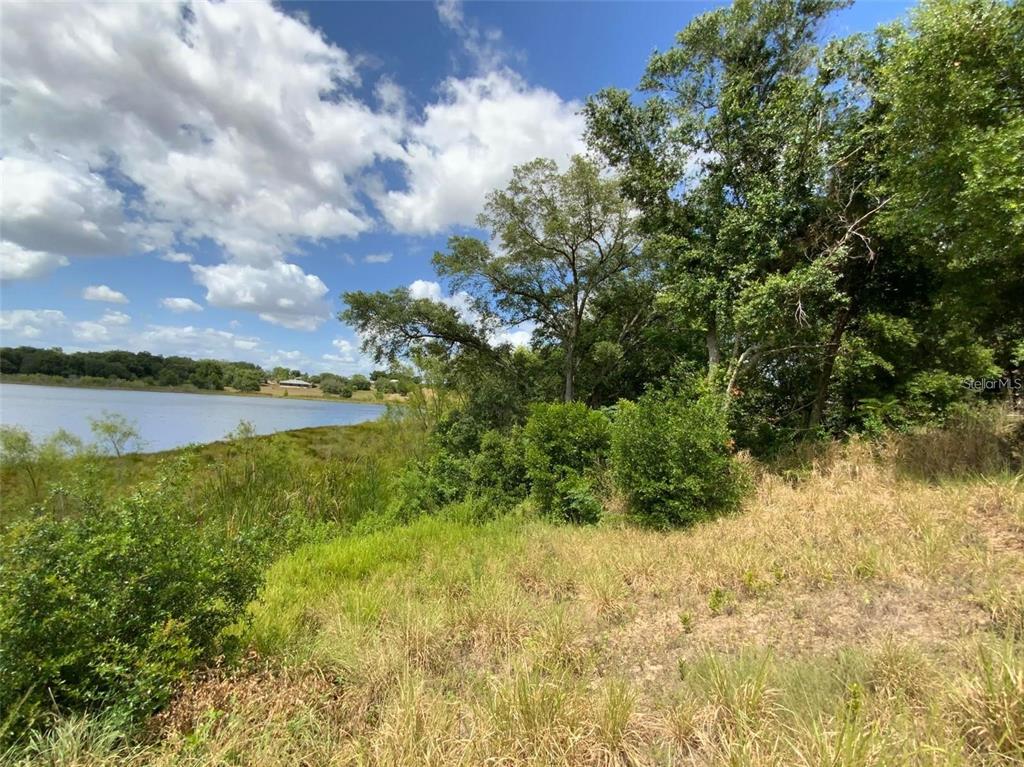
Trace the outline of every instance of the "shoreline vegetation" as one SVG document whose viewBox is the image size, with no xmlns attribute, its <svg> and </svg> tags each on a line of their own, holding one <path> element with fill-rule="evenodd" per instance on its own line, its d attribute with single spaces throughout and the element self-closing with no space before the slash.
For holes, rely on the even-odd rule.
<svg viewBox="0 0 1024 767">
<path fill-rule="evenodd" d="M 0 758 L 2 764 L 91 766 L 237 763 L 288 766 L 301 754 L 304 763 L 605 765 L 706 764 L 1012 764 L 1024 746 L 1024 500 L 1021 416 L 1002 411 L 946 428 L 808 447 L 769 463 L 745 459 L 752 487 L 734 512 L 681 529 L 658 531 L 632 525 L 613 495 L 597 525 L 567 525 L 544 515 L 530 498 L 505 515 L 466 501 L 432 513 L 408 510 L 415 467 L 431 460 L 428 435 L 411 410 L 405 408 L 383 421 L 248 437 L 243 424 L 231 440 L 158 454 L 66 457 L 46 466 L 48 491 L 22 527 L 5 518 L 6 571 L 34 595 L 32 624 L 12 623 L 10 580 L 5 581 L 7 659 L 54 644 L 71 618 L 34 588 L 34 577 L 17 569 L 37 539 L 54 565 L 53 530 L 100 526 L 106 537 L 101 560 L 70 548 L 77 569 L 62 576 L 68 595 L 102 598 L 85 627 L 96 660 L 91 685 L 115 685 L 119 705 L 42 715 L 37 731 Z M 106 632 L 138 643 L 137 629 L 121 630 L 119 606 L 137 585 L 149 594 L 178 555 L 191 556 L 189 569 L 173 566 L 165 574 L 198 620 L 206 605 L 238 605 L 189 675 L 180 673 L 178 652 L 149 647 L 146 683 L 166 685 L 156 699 L 136 685 L 140 671 L 111 677 Z M 156 713 L 132 736 L 119 707 L 129 702 Z M 16 491 L 18 466 L 0 473 L 6 508 L 29 504 Z M 68 678 L 39 680 L 68 705 Z"/>
<path fill-rule="evenodd" d="M 297 387 L 284 387 L 274 384 L 261 384 L 260 391 L 240 391 L 229 388 L 214 390 L 190 386 L 164 386 L 127 381 L 118 381 L 107 379 L 70 378 L 33 374 L 2 374 L 0 378 L 0 384 L 45 386 L 113 390 L 252 397 L 286 397 L 290 399 L 305 399 L 328 402 L 367 404 L 395 404 L 407 401 L 407 395 L 393 393 L 379 394 L 372 390 L 355 390 L 349 398 L 325 393 L 318 389 L 310 391 Z"/>
</svg>

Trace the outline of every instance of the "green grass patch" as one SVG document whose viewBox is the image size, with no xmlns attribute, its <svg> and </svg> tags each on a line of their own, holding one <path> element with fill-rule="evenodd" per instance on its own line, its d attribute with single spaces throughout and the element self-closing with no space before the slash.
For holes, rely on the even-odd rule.
<svg viewBox="0 0 1024 767">
<path fill-rule="evenodd" d="M 343 537 L 327 542 L 304 546 L 279 560 L 269 571 L 262 592 L 252 608 L 251 643 L 260 654 L 301 654 L 310 647 L 319 625 L 314 617 L 328 605 L 331 611 L 356 624 L 372 625 L 395 604 L 391 599 L 396 588 L 414 590 L 421 601 L 469 591 L 485 578 L 485 570 L 497 560 L 512 558 L 522 547 L 522 524 L 506 519 L 476 526 L 426 516 L 409 525 L 355 537 Z"/>
</svg>

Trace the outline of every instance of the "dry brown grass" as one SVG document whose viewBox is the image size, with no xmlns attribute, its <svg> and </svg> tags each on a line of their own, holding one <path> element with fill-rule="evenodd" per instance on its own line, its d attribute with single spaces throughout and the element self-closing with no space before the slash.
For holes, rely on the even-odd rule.
<svg viewBox="0 0 1024 767">
<path fill-rule="evenodd" d="M 302 550 L 272 570 L 263 603 L 255 607 L 252 641 L 267 660 L 245 671 L 213 674 L 186 689 L 168 712 L 154 722 L 149 744 L 127 748 L 107 743 L 80 720 L 66 720 L 25 759 L 26 764 L 353 765 L 1003 765 L 1024 763 L 1024 492 L 1020 479 L 1004 475 L 930 483 L 912 479 L 866 445 L 853 444 L 800 476 L 764 473 L 742 512 L 683 532 L 657 533 L 611 524 L 593 529 L 507 522 L 475 529 L 431 520 L 359 542 L 343 541 Z"/>
</svg>

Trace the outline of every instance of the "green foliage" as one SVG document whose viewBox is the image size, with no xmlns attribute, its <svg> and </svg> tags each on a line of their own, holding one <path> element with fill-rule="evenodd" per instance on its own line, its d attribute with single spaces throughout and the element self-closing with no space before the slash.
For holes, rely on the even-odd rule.
<svg viewBox="0 0 1024 767">
<path fill-rule="evenodd" d="M 621 402 L 612 429 L 612 463 L 617 484 L 627 497 L 631 516 L 642 523 L 661 528 L 690 524 L 736 508 L 746 483 L 732 455 L 732 441 L 720 398 L 706 394 L 695 399 L 667 390 L 648 392 L 636 402 Z"/>
<path fill-rule="evenodd" d="M 497 509 L 507 509 L 525 498 L 529 491 L 525 454 L 526 450 L 522 428 L 515 427 L 506 434 L 495 430 L 488 431 L 481 437 L 479 452 L 475 455 L 470 471 L 470 486 L 472 494 Z"/>
<path fill-rule="evenodd" d="M 19 427 L 4 425 L 0 427 L 0 468 L 13 470 L 24 476 L 31 489 L 31 497 L 34 502 L 42 499 L 47 477 L 53 473 L 55 466 L 72 454 L 81 450 L 82 446 L 78 439 L 64 430 L 60 430 L 41 443 L 36 442 L 27 431 Z"/>
<path fill-rule="evenodd" d="M 177 356 L 164 357 L 146 352 L 111 351 L 66 353 L 60 349 L 40 349 L 32 347 L 0 347 L 0 374 L 17 376 L 20 381 L 45 383 L 71 381 L 78 385 L 122 386 L 127 384 L 219 390 L 227 385 L 242 391 L 257 391 L 264 377 L 263 371 L 254 363 L 207 360 L 196 361 L 190 358 Z"/>
<path fill-rule="evenodd" d="M 589 409 L 581 403 L 553 403 L 534 406 L 524 429 L 526 472 L 532 486 L 532 492 L 543 512 L 574 522 L 594 522 L 600 514 L 600 504 L 596 498 L 594 477 L 604 464 L 610 446 L 610 423 L 603 413 Z"/>
<path fill-rule="evenodd" d="M 1019 309 L 1024 289 L 1024 62 L 1019 50 L 1024 39 L 1024 5 L 996 0 L 930 0 L 913 9 L 909 24 L 883 28 L 878 35 L 878 54 L 872 68 L 871 91 L 883 114 L 877 136 L 884 175 L 878 184 L 892 199 L 881 221 L 886 231 L 906 237 L 942 276 L 944 300 L 958 304 L 958 322 L 969 323 L 996 351 L 1000 365 L 1008 365 L 1014 343 L 1024 337 L 1024 320 Z"/>
<path fill-rule="evenodd" d="M 202 360 L 197 365 L 189 377 L 189 381 L 198 388 L 216 390 L 222 389 L 224 385 L 224 370 L 221 364 L 212 360 Z"/>
<path fill-rule="evenodd" d="M 5 536 L 0 564 L 0 704 L 15 732 L 29 725 L 53 706 L 75 712 L 116 706 L 132 717 L 147 714 L 165 702 L 186 671 L 226 650 L 221 632 L 240 618 L 259 581 L 259 563 L 247 534 L 227 538 L 216 528 L 197 525 L 195 516 L 180 505 L 181 478 L 187 474 L 187 466 L 169 465 L 151 485 L 118 502 L 97 504 L 85 513 L 61 519 L 48 515 L 19 524 Z"/>
<path fill-rule="evenodd" d="M 138 431 L 134 424 L 122 415 L 104 410 L 101 418 L 89 418 L 91 430 L 96 438 L 100 450 L 108 450 L 118 457 L 122 456 L 132 441 L 139 442 L 140 436 Z"/>
<path fill-rule="evenodd" d="M 325 374 L 320 377 L 319 386 L 325 394 L 340 396 L 344 398 L 352 398 L 354 391 L 354 387 L 348 379 L 330 374 Z"/>
<path fill-rule="evenodd" d="M 230 373 L 226 383 L 231 387 L 239 391 L 247 391 L 254 392 L 259 391 L 263 378 L 262 373 L 254 369 L 240 368 L 233 368 Z"/>
</svg>

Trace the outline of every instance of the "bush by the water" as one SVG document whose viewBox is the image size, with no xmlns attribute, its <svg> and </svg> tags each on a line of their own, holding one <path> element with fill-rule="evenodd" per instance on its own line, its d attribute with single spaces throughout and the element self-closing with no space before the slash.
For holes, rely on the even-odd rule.
<svg viewBox="0 0 1024 767">
<path fill-rule="evenodd" d="M 687 397 L 671 391 L 650 391 L 635 402 L 622 402 L 612 430 L 612 461 L 617 484 L 627 497 L 630 515 L 642 523 L 657 527 L 686 525 L 732 509 L 739 503 L 744 485 L 742 472 L 732 456 L 732 443 L 725 414 L 718 399 L 711 396 Z"/>
<path fill-rule="evenodd" d="M 535 405 L 524 429 L 526 470 L 535 498 L 543 512 L 574 522 L 594 522 L 600 514 L 600 507 L 595 488 L 595 475 L 607 458 L 610 442 L 610 425 L 606 416 L 578 402 Z"/>
<path fill-rule="evenodd" d="M 481 439 L 480 449 L 474 459 L 471 470 L 471 486 L 473 495 L 485 500 L 498 507 L 508 507 L 524 499 L 530 490 L 525 459 L 525 446 L 522 428 L 514 427 L 507 434 L 494 429 L 485 433 Z"/>
<path fill-rule="evenodd" d="M 80 514 L 64 518 L 49 514 L 19 524 L 7 532 L 0 562 L 0 702 L 7 737 L 19 733 L 51 709 L 83 711 L 113 707 L 129 717 L 147 714 L 163 704 L 187 671 L 224 651 L 223 630 L 238 621 L 259 584 L 262 563 L 255 543 L 243 535 L 228 538 L 217 526 L 201 525 L 180 501 L 182 487 L 175 478 L 188 472 L 171 468 L 155 481 L 120 501 L 97 504 Z"/>
</svg>

